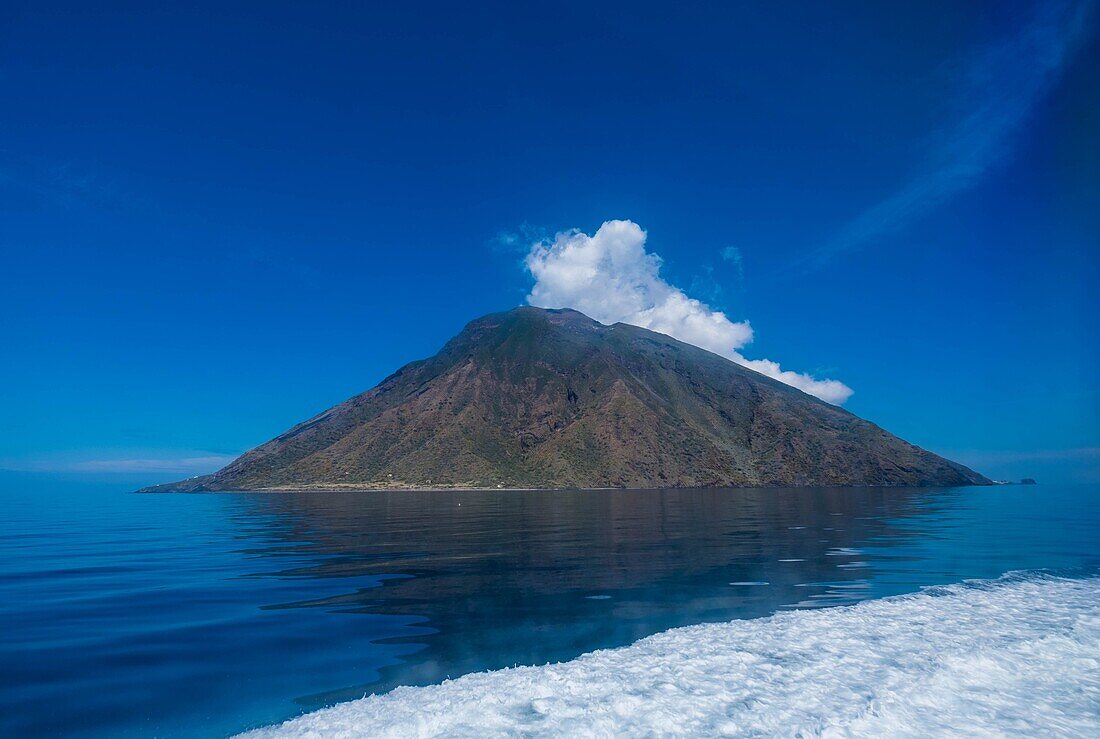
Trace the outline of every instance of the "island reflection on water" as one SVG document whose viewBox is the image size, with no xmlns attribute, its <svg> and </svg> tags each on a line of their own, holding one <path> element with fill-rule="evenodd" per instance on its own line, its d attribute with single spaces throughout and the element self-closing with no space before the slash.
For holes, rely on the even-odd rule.
<svg viewBox="0 0 1100 739">
<path fill-rule="evenodd" d="M 945 489 L 751 489 L 745 490 L 597 491 L 524 492 L 314 493 L 249 496 L 238 516 L 243 527 L 260 512 L 269 532 L 289 548 L 272 543 L 250 552 L 268 559 L 281 551 L 309 559 L 305 564 L 256 574 L 261 577 L 320 579 L 358 577 L 378 578 L 370 587 L 317 599 L 266 605 L 271 609 L 312 608 L 413 617 L 418 633 L 385 641 L 416 648 L 407 661 L 383 667 L 375 680 L 300 698 L 310 708 L 406 684 L 428 684 L 483 668 L 560 661 L 597 648 L 623 645 L 671 627 L 766 615 L 788 607 L 817 607 L 850 603 L 872 596 L 867 546 L 873 545 L 876 565 L 907 559 L 885 551 L 926 534 L 898 524 L 907 517 L 934 516 Z"/>
</svg>

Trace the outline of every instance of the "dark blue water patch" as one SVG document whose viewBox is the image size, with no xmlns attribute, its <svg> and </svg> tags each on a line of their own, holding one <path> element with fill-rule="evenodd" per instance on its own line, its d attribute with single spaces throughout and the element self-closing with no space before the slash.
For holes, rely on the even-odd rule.
<svg viewBox="0 0 1100 739">
<path fill-rule="evenodd" d="M 1 482 L 6 516 L 0 530 L 0 733 L 7 735 L 207 736 L 230 733 L 403 684 L 428 684 L 476 670 L 569 659 L 592 649 L 622 645 L 674 626 L 764 615 L 783 609 L 833 606 L 1019 569 L 1096 567 L 1100 562 L 1100 492 L 1096 488 L 1041 486 L 933 490 L 869 489 L 154 495 L 133 495 L 112 487 L 24 480 Z"/>
</svg>

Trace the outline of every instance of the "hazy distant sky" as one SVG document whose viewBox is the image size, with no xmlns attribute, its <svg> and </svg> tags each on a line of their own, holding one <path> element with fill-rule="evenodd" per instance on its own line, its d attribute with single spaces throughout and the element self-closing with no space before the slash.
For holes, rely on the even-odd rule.
<svg viewBox="0 0 1100 739">
<path fill-rule="evenodd" d="M 640 4 L 188 3 L 175 8 L 18 2 L 0 7 L 0 468 L 80 474 L 125 473 L 163 480 L 203 471 L 380 380 L 403 363 L 432 354 L 469 319 L 524 303 L 580 302 L 601 319 L 645 322 L 741 360 L 779 362 L 788 379 L 920 445 L 954 456 L 993 476 L 1100 479 L 1100 13 L 1082 2 Z M 600 225 L 618 219 L 638 226 L 613 270 Z"/>
</svg>

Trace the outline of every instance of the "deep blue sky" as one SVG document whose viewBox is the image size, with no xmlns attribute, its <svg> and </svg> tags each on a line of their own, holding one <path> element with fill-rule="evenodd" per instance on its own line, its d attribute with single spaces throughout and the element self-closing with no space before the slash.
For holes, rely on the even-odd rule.
<svg viewBox="0 0 1100 739">
<path fill-rule="evenodd" d="M 842 380 L 856 391 L 845 407 L 904 437 L 997 475 L 1096 480 L 1100 463 L 1100 253 L 1100 61 L 1095 8 L 996 2 L 695 5 L 593 4 L 186 4 L 175 9 L 35 2 L 0 5 L 0 341 L 0 468 L 46 470 L 140 470 L 151 479 L 171 479 L 205 464 L 157 460 L 236 454 L 372 384 L 405 362 L 432 354 L 470 318 L 522 304 L 533 281 L 523 268 L 524 238 L 577 227 L 591 234 L 605 219 L 632 219 L 648 231 L 648 248 L 664 257 L 664 279 L 757 331 L 745 354 Z M 741 266 L 721 257 L 730 246 L 740 251 Z"/>
</svg>

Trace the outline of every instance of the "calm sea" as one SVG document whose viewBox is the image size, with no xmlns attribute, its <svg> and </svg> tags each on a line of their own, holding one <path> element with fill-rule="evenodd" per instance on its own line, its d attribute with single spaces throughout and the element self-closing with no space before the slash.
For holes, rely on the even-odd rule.
<svg viewBox="0 0 1100 739">
<path fill-rule="evenodd" d="M 136 495 L 119 486 L 7 476 L 0 483 L 0 735 L 207 736 L 233 733 L 404 684 L 429 684 L 476 670 L 565 660 L 596 648 L 623 645 L 674 626 L 761 616 L 784 610 L 836 606 L 1014 570 L 1051 569 L 1071 577 L 1096 575 L 1100 562 L 1100 488 L 1049 485 L 948 489 L 848 489 L 405 493 Z"/>
</svg>

